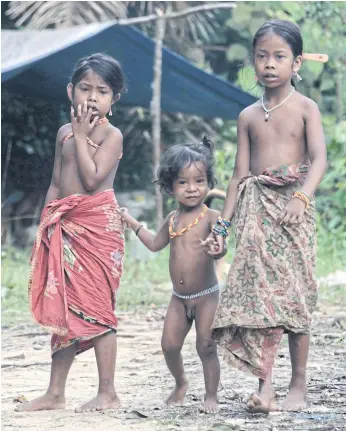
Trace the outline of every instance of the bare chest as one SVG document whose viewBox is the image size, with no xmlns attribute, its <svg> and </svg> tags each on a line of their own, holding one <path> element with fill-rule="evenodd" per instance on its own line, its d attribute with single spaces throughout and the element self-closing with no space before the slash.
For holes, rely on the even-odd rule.
<svg viewBox="0 0 346 431">
<path fill-rule="evenodd" d="M 278 142 L 278 140 L 288 142 L 301 142 L 305 135 L 305 126 L 303 116 L 300 109 L 293 109 L 293 107 L 288 107 L 282 106 L 279 108 L 269 113 L 269 117 L 266 122 L 266 116 L 264 110 L 259 108 L 253 118 L 249 129 L 250 139 L 251 143 L 265 143 Z"/>
<path fill-rule="evenodd" d="M 65 138 L 62 145 L 62 152 L 63 162 L 68 163 L 74 162 L 76 159 L 76 141 L 71 131 Z M 84 148 L 88 153 L 91 158 L 94 158 L 97 152 L 101 145 L 103 140 L 101 135 L 96 133 L 90 136 L 85 144 Z"/>
</svg>

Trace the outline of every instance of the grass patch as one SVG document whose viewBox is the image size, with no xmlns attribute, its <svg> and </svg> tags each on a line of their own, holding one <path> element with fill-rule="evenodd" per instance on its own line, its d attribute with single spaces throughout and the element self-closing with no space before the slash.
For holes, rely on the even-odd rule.
<svg viewBox="0 0 346 431">
<path fill-rule="evenodd" d="M 127 251 L 122 278 L 117 300 L 117 310 L 127 311 L 150 307 L 151 305 L 162 306 L 167 305 L 170 299 L 172 286 L 169 275 L 169 247 L 161 252 L 150 256 L 148 251 L 145 259 L 134 257 L 131 251 Z M 30 249 L 2 248 L 2 287 L 1 291 L 2 303 L 2 324 L 6 325 L 31 320 L 30 313 L 28 307 L 27 285 L 28 281 Z M 316 276 L 323 277 L 338 270 L 346 270 L 345 253 L 341 250 L 333 247 L 333 239 L 328 239 L 326 235 L 319 235 Z M 346 303 L 346 285 L 335 286 L 321 285 L 319 294 L 320 302 L 342 305 Z M 230 241 L 227 259 L 230 263 L 234 254 L 234 243 Z"/>
</svg>

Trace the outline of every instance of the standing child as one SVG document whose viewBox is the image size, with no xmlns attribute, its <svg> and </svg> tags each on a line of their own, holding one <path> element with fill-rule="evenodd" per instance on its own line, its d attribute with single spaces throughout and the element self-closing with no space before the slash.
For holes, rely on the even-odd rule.
<svg viewBox="0 0 346 431">
<path fill-rule="evenodd" d="M 259 392 L 250 399 L 247 407 L 254 412 L 266 412 L 276 409 L 275 394 L 272 385 L 272 367 L 283 333 L 288 332 L 292 371 L 289 393 L 282 407 L 287 410 L 298 410 L 306 406 L 306 367 L 308 355 L 311 314 L 317 301 L 317 286 L 313 273 L 315 262 L 315 208 L 313 195 L 321 181 L 326 169 L 326 149 L 319 109 L 315 102 L 296 91 L 292 83 L 292 78 L 299 77 L 298 72 L 303 60 L 303 47 L 301 35 L 297 26 L 287 21 L 271 21 L 264 24 L 257 32 L 253 41 L 253 53 L 256 76 L 264 87 L 264 94 L 260 100 L 240 113 L 238 124 L 238 147 L 234 172 L 228 188 L 222 217 L 228 221 L 234 217 L 236 240 L 236 254 L 228 276 L 227 286 L 221 295 L 213 326 L 213 336 L 231 363 L 259 377 Z M 224 246 L 223 236 L 215 235 L 220 248 L 208 253 L 217 258 Z"/>
<path fill-rule="evenodd" d="M 185 374 L 181 352 L 184 341 L 195 319 L 197 338 L 197 351 L 202 361 L 206 391 L 203 404 L 199 409 L 207 413 L 213 413 L 218 410 L 217 397 L 220 369 L 216 345 L 211 336 L 211 327 L 219 296 L 219 288 L 214 266 L 214 259 L 206 255 L 201 246 L 201 239 L 210 234 L 212 225 L 218 219 L 218 213 L 214 210 L 208 209 L 203 203 L 208 191 L 215 183 L 213 168 L 213 143 L 205 137 L 202 143 L 197 145 L 174 145 L 163 156 L 158 173 L 158 183 L 165 191 L 174 196 L 178 203 L 178 209 L 169 214 L 157 235 L 153 235 L 124 210 L 123 219 L 134 231 L 144 245 L 153 252 L 160 251 L 170 243 L 170 271 L 173 287 L 173 294 L 166 314 L 162 338 L 162 348 L 167 365 L 175 380 L 175 388 L 166 400 L 166 404 L 182 403 L 188 388 L 188 382 Z"/>
<path fill-rule="evenodd" d="M 113 189 L 113 184 L 122 153 L 122 133 L 108 122 L 106 114 L 111 114 L 111 107 L 119 98 L 124 86 L 124 75 L 119 65 L 113 58 L 103 54 L 94 54 L 78 61 L 66 90 L 71 103 L 71 123 L 63 126 L 58 130 L 52 180 L 47 195 L 45 205 L 32 254 L 29 284 L 29 303 L 34 319 L 44 328 L 52 333 L 52 363 L 49 387 L 45 395 L 17 407 L 17 411 L 26 411 L 60 409 L 65 407 L 65 387 L 67 376 L 75 356 L 91 347 L 95 348 L 99 377 L 98 395 L 76 411 L 94 411 L 117 407 L 120 403 L 114 387 L 117 320 L 114 313 L 117 292 L 122 272 L 124 249 L 124 231 Z"/>
</svg>

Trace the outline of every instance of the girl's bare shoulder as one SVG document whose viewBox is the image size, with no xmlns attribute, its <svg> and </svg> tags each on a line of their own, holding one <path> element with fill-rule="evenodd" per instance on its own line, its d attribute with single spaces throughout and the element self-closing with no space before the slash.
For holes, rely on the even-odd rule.
<svg viewBox="0 0 346 431">
<path fill-rule="evenodd" d="M 317 103 L 315 101 L 308 97 L 302 94 L 297 91 L 295 97 L 296 95 L 295 99 L 297 103 L 297 107 L 300 107 L 301 112 L 304 119 L 307 119 L 312 114 L 319 112 L 319 108 Z"/>
<path fill-rule="evenodd" d="M 63 141 L 66 137 L 68 134 L 72 132 L 72 128 L 71 123 L 67 123 L 60 127 L 57 133 L 57 142 L 59 143 L 63 143 Z"/>
<path fill-rule="evenodd" d="M 106 128 L 104 130 L 104 138 L 111 137 L 115 138 L 122 141 L 123 137 L 122 133 L 118 128 L 114 126 L 110 123 L 108 123 Z"/>
<path fill-rule="evenodd" d="M 258 110 L 262 108 L 263 110 L 260 99 L 259 101 L 258 99 L 256 102 L 243 109 L 240 113 L 238 119 L 240 121 L 245 122 L 253 118 L 253 116 L 257 115 L 258 114 Z"/>
</svg>

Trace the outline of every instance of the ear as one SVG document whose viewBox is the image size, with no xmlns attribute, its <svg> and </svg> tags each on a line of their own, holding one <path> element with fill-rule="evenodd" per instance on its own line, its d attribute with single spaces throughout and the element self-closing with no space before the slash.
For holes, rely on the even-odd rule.
<svg viewBox="0 0 346 431">
<path fill-rule="evenodd" d="M 296 73 L 298 72 L 302 64 L 303 60 L 303 59 L 302 55 L 300 55 L 296 57 L 293 64 L 293 72 Z"/>
<path fill-rule="evenodd" d="M 67 93 L 68 97 L 72 104 L 73 102 L 73 87 L 72 83 L 69 83 L 67 86 Z"/>
<path fill-rule="evenodd" d="M 120 100 L 121 96 L 120 92 L 119 94 L 118 92 L 113 98 L 112 104 L 113 104 Z"/>
</svg>

